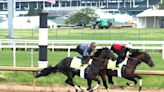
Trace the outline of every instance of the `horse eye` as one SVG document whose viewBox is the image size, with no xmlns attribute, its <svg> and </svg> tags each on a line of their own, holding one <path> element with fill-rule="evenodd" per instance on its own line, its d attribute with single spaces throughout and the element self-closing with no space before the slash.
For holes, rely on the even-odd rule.
<svg viewBox="0 0 164 92">
<path fill-rule="evenodd" d="M 145 60 L 150 60 L 150 58 L 151 57 L 147 56 L 146 55 Z"/>
</svg>

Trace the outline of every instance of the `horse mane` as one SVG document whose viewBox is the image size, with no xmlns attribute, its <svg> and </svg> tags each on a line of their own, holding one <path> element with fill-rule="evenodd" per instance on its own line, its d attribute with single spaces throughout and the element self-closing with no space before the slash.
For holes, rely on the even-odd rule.
<svg viewBox="0 0 164 92">
<path fill-rule="evenodd" d="M 108 48 L 106 47 L 99 49 L 95 52 L 93 56 L 96 57 L 98 57 L 101 53 L 103 50 L 108 50 Z"/>
<path fill-rule="evenodd" d="M 136 50 L 132 50 L 132 54 L 128 55 L 131 57 L 134 57 L 140 54 L 141 54 L 145 53 L 137 49 Z"/>
</svg>

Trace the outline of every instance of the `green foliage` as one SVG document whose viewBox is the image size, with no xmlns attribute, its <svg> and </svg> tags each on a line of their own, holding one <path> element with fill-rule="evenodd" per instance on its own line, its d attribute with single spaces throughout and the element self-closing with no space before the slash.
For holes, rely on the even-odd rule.
<svg viewBox="0 0 164 92">
<path fill-rule="evenodd" d="M 38 14 L 42 12 L 42 9 L 41 8 L 35 9 L 36 8 L 32 5 L 30 5 L 29 10 L 27 15 L 30 16 L 35 16 L 40 15 Z"/>
<path fill-rule="evenodd" d="M 75 23 L 81 24 L 85 26 L 90 23 L 90 22 L 95 20 L 97 16 L 98 15 L 96 15 L 94 10 L 89 8 L 84 8 L 79 11 L 73 14 L 66 20 L 66 24 L 77 24 Z"/>
<path fill-rule="evenodd" d="M 159 4 L 159 9 L 164 9 L 164 2 L 163 2 Z"/>
</svg>

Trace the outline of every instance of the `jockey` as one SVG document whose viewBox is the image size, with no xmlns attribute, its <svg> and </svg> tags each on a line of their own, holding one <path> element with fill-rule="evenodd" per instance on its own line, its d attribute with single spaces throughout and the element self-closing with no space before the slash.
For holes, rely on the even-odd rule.
<svg viewBox="0 0 164 92">
<path fill-rule="evenodd" d="M 129 50 L 130 52 L 132 48 L 132 44 L 130 43 L 129 43 L 125 45 L 117 44 L 116 43 L 111 46 L 111 50 L 118 55 L 117 62 L 116 63 L 116 67 L 118 67 L 118 64 L 122 62 L 124 62 L 122 61 L 126 58 L 125 57 L 129 56 Z"/>
<path fill-rule="evenodd" d="M 79 54 L 81 55 L 82 61 L 84 61 L 91 56 L 91 52 L 95 51 L 96 47 L 96 43 L 94 42 L 89 43 L 91 44 L 82 44 L 78 45 L 76 49 Z"/>
</svg>

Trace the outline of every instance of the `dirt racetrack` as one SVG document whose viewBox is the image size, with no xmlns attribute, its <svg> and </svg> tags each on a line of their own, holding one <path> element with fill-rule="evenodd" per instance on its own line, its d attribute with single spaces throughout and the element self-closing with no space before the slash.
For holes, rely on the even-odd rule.
<svg viewBox="0 0 164 92">
<path fill-rule="evenodd" d="M 49 86 L 36 86 L 34 89 L 34 87 L 30 85 L 15 84 L 11 84 L 5 83 L 7 84 L 3 83 L 5 84 L 0 84 L 0 92 L 75 92 L 74 88 L 69 86 L 61 86 L 57 85 Z M 113 88 L 115 89 L 110 89 L 110 92 L 138 92 L 137 89 L 138 88 L 126 88 L 123 90 L 119 88 Z M 144 89 L 140 92 L 164 92 L 164 89 Z M 104 89 L 99 89 L 99 91 L 94 91 L 97 92 L 108 92 Z"/>
</svg>

